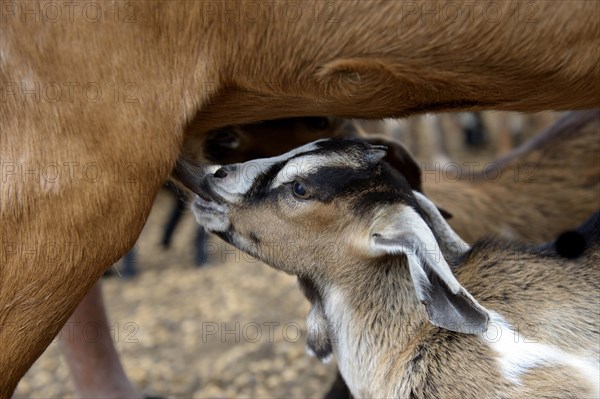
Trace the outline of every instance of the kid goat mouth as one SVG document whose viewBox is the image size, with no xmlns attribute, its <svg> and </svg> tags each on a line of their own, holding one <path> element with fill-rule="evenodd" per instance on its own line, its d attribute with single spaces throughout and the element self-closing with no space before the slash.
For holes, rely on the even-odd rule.
<svg viewBox="0 0 600 399">
<path fill-rule="evenodd" d="M 197 190 L 195 190 L 196 195 L 206 203 L 213 203 L 217 205 L 224 205 L 226 202 L 221 195 L 218 194 L 212 186 L 211 182 L 209 180 L 209 175 L 205 175 L 201 181 Z"/>
<path fill-rule="evenodd" d="M 211 199 L 208 199 L 201 195 L 197 194 L 194 200 L 193 205 L 197 210 L 206 213 L 211 213 L 216 214 L 214 213 L 222 214 L 226 213 L 227 207 L 224 205 L 218 203 Z"/>
<path fill-rule="evenodd" d="M 195 190 L 196 195 L 193 202 L 193 206 L 198 210 L 205 213 L 222 214 L 227 211 L 227 205 L 218 194 L 213 190 L 205 176 L 201 182 L 197 190 Z"/>
</svg>

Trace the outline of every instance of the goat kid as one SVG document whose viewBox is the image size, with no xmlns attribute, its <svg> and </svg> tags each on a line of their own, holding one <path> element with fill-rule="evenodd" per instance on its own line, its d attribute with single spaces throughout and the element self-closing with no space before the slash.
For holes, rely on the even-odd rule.
<svg viewBox="0 0 600 399">
<path fill-rule="evenodd" d="M 465 178 L 441 179 L 442 170 L 425 173 L 422 186 L 425 193 L 450 216 L 449 223 L 467 242 L 474 242 L 483 236 L 493 234 L 528 243 L 541 243 L 549 240 L 566 230 L 573 228 L 595 210 L 600 208 L 600 173 L 598 129 L 600 129 L 600 110 L 573 111 L 564 115 L 551 126 L 501 159 L 490 163 L 493 175 L 488 170 Z M 276 154 L 260 137 L 264 134 L 278 142 L 281 153 L 318 138 L 348 136 L 361 138 L 372 144 L 383 144 L 389 148 L 384 160 L 404 174 L 415 177 L 409 184 L 415 189 L 421 190 L 419 166 L 402 144 L 386 137 L 365 133 L 380 130 L 382 125 L 364 127 L 355 121 L 331 118 L 293 118 L 250 125 L 234 126 L 209 133 L 203 144 L 204 156 L 216 163 L 235 163 Z M 303 290 L 314 305 L 308 316 L 308 325 L 313 326 L 307 339 L 307 351 L 325 361 L 330 358 L 332 347 L 329 337 L 326 333 L 327 325 L 320 304 L 313 300 L 310 290 Z M 285 141 L 280 139 L 282 131 L 287 132 Z"/>
<path fill-rule="evenodd" d="M 445 398 L 550 397 L 597 397 L 599 393 L 597 293 L 600 286 L 597 264 L 600 259 L 600 218 L 598 214 L 580 232 L 587 238 L 587 248 L 574 260 L 566 260 L 550 246 L 538 247 L 518 245 L 500 240 L 480 240 L 471 248 L 452 231 L 434 205 L 413 188 L 401 174 L 382 161 L 386 151 L 358 140 L 320 140 L 277 157 L 210 169 L 194 179 L 196 196 L 192 206 L 198 222 L 228 242 L 277 269 L 297 276 L 305 292 L 314 305 L 310 316 L 328 327 L 326 333 L 342 374 L 354 396 Z"/>
</svg>

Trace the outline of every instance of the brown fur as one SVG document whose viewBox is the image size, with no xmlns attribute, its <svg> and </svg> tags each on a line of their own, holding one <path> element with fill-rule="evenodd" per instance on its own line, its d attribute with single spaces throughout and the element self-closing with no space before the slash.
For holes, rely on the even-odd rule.
<svg viewBox="0 0 600 399">
<path fill-rule="evenodd" d="M 92 182 L 77 177 L 50 184 L 12 176 L 1 182 L 2 266 L 0 273 L 0 373 L 2 377 L 0 397 L 10 396 L 18 380 L 47 346 L 88 289 L 104 270 L 130 248 L 141 230 L 156 193 L 174 165 L 192 120 L 204 131 L 228 125 L 289 116 L 328 115 L 371 118 L 468 107 L 520 110 L 583 108 L 597 106 L 600 75 L 595 54 L 598 4 L 590 1 L 565 4 L 535 3 L 534 15 L 511 15 L 510 3 L 499 3 L 503 17 L 491 22 L 477 12 L 470 21 L 458 23 L 446 18 L 432 23 L 421 14 L 411 15 L 402 2 L 320 2 L 303 4 L 302 17 L 296 22 L 283 17 L 280 12 L 253 21 L 229 15 L 220 2 L 133 2 L 135 21 L 128 23 L 112 13 L 96 24 L 83 19 L 77 8 L 74 20 L 66 9 L 57 23 L 27 19 L 19 10 L 15 16 L 4 14 L 0 34 L 0 81 L 48 87 L 53 81 L 64 87 L 62 99 L 52 102 L 21 94 L 7 96 L 0 103 L 0 150 L 3 163 L 23 167 L 23 162 L 92 164 L 117 176 Z M 87 101 L 79 90 L 72 102 L 63 83 L 97 82 L 104 94 L 99 102 Z M 39 245 L 60 242 L 63 255 L 53 262 L 40 255 Z M 75 258 L 64 255 L 73 243 L 78 245 Z M 111 89 L 117 83 L 121 97 L 117 102 Z M 528 24 L 523 17 L 536 19 Z M 249 3 L 236 3 L 241 9 Z"/>
</svg>

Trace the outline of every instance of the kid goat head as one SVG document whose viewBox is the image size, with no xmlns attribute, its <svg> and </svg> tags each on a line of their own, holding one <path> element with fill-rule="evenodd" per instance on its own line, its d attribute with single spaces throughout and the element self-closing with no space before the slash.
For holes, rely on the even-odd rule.
<svg viewBox="0 0 600 399">
<path fill-rule="evenodd" d="M 489 318 L 488 312 L 458 283 L 443 255 L 463 253 L 469 248 L 449 227 L 434 205 L 408 183 L 406 178 L 382 160 L 386 153 L 386 147 L 370 145 L 357 139 L 332 139 L 313 142 L 276 157 L 213 168 L 202 175 L 187 179 L 187 185 L 197 193 L 192 208 L 198 222 L 228 242 L 278 269 L 312 283 L 320 295 L 327 295 L 327 290 L 336 287 L 362 284 L 374 275 L 371 268 L 393 267 L 413 283 L 414 294 L 425 306 L 430 323 L 452 331 L 475 334 L 486 330 Z"/>
</svg>

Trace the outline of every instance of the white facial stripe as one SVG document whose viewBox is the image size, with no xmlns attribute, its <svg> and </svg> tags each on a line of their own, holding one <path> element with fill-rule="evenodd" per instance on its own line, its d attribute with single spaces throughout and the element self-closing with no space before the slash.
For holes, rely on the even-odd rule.
<svg viewBox="0 0 600 399">
<path fill-rule="evenodd" d="M 234 202 L 248 192 L 258 176 L 264 173 L 272 166 L 279 163 L 284 162 L 289 159 L 300 153 L 312 151 L 317 149 L 317 143 L 326 139 L 322 139 L 294 149 L 284 154 L 275 157 L 258 159 L 249 161 L 231 166 L 235 168 L 234 175 L 224 182 L 220 182 L 214 186 L 215 191 L 229 201 Z"/>
<path fill-rule="evenodd" d="M 490 311 L 491 318 L 489 326 L 486 332 L 480 334 L 480 338 L 499 355 L 497 360 L 505 377 L 515 384 L 521 385 L 520 377 L 533 368 L 546 365 L 562 365 L 576 370 L 584 379 L 588 381 L 595 393 L 594 397 L 598 397 L 600 393 L 600 371 L 597 359 L 588 359 L 584 357 L 568 353 L 552 345 L 540 343 L 526 337 L 515 336 L 518 330 L 507 322 L 502 316 L 495 312 Z"/>
<path fill-rule="evenodd" d="M 315 172 L 320 168 L 325 167 L 350 167 L 359 166 L 356 164 L 350 164 L 347 157 L 340 154 L 331 153 L 329 154 L 313 154 L 304 156 L 300 156 L 289 161 L 273 180 L 270 188 L 276 188 L 282 185 L 293 181 L 299 177 L 305 177 Z"/>
</svg>

